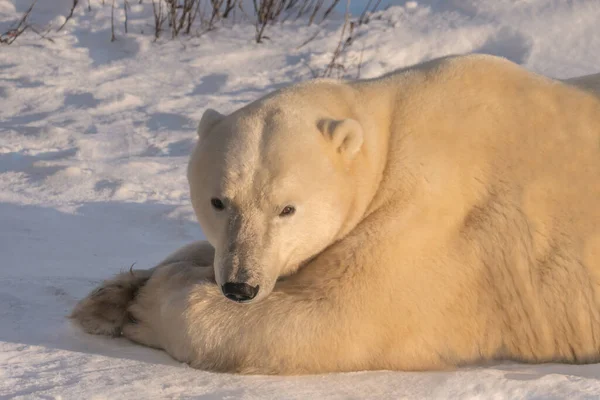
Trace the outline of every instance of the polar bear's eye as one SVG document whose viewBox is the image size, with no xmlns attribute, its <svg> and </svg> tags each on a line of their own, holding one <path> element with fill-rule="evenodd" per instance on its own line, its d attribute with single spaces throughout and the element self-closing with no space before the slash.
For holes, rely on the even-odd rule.
<svg viewBox="0 0 600 400">
<path fill-rule="evenodd" d="M 289 206 L 289 205 L 285 207 L 284 207 L 280 213 L 279 215 L 282 217 L 289 216 L 295 213 L 295 209 L 293 206 Z"/>
<path fill-rule="evenodd" d="M 223 201 L 217 198 L 213 198 L 209 201 L 211 201 L 211 206 L 212 204 L 213 208 L 219 211 L 223 210 L 225 207 Z"/>
</svg>

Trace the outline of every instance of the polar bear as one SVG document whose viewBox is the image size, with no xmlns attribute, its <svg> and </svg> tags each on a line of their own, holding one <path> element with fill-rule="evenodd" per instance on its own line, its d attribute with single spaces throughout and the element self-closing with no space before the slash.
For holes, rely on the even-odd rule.
<svg viewBox="0 0 600 400">
<path fill-rule="evenodd" d="M 89 333 L 121 335 L 141 344 L 165 350 L 176 359 L 201 369 L 249 374 L 298 374 L 381 369 L 396 370 L 434 370 L 505 359 L 527 362 L 591 362 L 600 361 L 600 100 L 590 90 L 535 74 L 502 58 L 483 55 L 464 55 L 433 60 L 372 79 L 352 81 L 314 80 L 283 88 L 228 115 L 206 110 L 198 126 L 199 139 L 189 163 L 188 176 L 193 207 L 208 241 L 189 244 L 151 270 L 130 270 L 105 283 L 77 305 L 70 316 Z M 593 88 L 594 80 L 588 80 L 584 88 Z"/>
</svg>

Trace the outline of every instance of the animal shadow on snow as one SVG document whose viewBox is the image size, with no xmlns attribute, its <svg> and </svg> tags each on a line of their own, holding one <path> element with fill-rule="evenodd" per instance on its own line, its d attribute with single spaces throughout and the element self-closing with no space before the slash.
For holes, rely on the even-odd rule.
<svg viewBox="0 0 600 400">
<path fill-rule="evenodd" d="M 204 237 L 198 224 L 186 217 L 172 217 L 174 206 L 161 204 L 113 203 L 93 203 L 82 206 L 73 214 L 42 207 L 0 203 L 0 253 L 4 259 L 0 267 L 0 342 L 37 346 L 139 361 L 155 364 L 180 365 L 164 352 L 141 346 L 124 339 L 85 334 L 66 317 L 78 301 L 104 280 L 136 263 L 134 268 L 149 268 L 179 246 Z"/>
<path fill-rule="evenodd" d="M 510 363 L 507 362 L 494 365 L 493 368 L 504 373 L 504 378 L 509 380 L 526 381 L 534 381 L 539 380 L 546 376 L 553 375 L 561 375 L 595 380 L 600 379 L 600 369 L 598 365 L 588 364 L 574 365 L 546 363 L 548 364 L 525 365 Z"/>
</svg>

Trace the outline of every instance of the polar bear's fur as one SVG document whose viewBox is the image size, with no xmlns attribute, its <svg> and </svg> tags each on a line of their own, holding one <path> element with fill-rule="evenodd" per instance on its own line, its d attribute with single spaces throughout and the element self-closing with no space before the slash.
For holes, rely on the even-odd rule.
<svg viewBox="0 0 600 400">
<path fill-rule="evenodd" d="M 125 317 L 108 319 L 105 294 L 94 292 L 75 309 L 72 317 L 91 333 L 119 332 L 136 342 L 164 349 L 175 358 L 197 368 L 244 373 L 289 374 L 378 369 L 430 370 L 504 358 L 528 362 L 591 362 L 600 360 L 600 100 L 592 92 L 597 79 L 562 82 L 539 76 L 505 60 L 490 56 L 472 55 L 437 59 L 375 79 L 350 82 L 314 81 L 280 90 L 225 117 L 209 110 L 201 124 L 199 144 L 190 164 L 190 181 L 193 205 L 215 251 L 215 277 L 208 265 L 214 249 L 205 243 L 188 246 L 151 271 L 131 271 L 144 282 L 126 307 L 118 306 Z M 236 278 L 236 268 L 248 268 L 243 278 L 264 285 L 262 297 L 247 305 L 226 300 L 216 282 Z M 265 211 L 277 212 L 282 204 L 299 200 L 297 214 L 284 225 Z M 230 199 L 228 214 L 216 216 L 210 205 L 211 195 Z M 306 209 L 322 205 L 326 217 Z M 311 190 L 317 190 L 323 201 L 311 201 Z M 330 193 L 319 182 L 331 178 Z M 287 246 L 301 246 L 290 254 Z M 274 283 L 278 275 L 289 276 Z"/>
</svg>

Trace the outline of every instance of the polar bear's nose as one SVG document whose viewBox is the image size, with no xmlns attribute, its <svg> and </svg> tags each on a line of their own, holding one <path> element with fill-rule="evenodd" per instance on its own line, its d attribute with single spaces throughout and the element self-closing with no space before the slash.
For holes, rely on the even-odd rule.
<svg viewBox="0 0 600 400">
<path fill-rule="evenodd" d="M 227 298 L 234 301 L 239 302 L 246 302 L 253 299 L 259 291 L 259 285 L 255 286 L 251 286 L 245 283 L 226 282 L 222 287 L 222 291 Z"/>
</svg>

